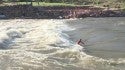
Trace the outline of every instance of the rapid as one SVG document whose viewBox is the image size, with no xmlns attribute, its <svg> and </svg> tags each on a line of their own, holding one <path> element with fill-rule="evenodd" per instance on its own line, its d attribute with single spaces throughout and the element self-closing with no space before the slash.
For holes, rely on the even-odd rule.
<svg viewBox="0 0 125 70">
<path fill-rule="evenodd" d="M 33 19 L 18 19 L 0 20 L 0 70 L 125 70 L 125 40 L 125 18 L 87 18 L 83 19 Z M 77 42 L 80 38 L 81 39 L 86 42 L 84 46 L 82 46 L 78 45 Z"/>
</svg>

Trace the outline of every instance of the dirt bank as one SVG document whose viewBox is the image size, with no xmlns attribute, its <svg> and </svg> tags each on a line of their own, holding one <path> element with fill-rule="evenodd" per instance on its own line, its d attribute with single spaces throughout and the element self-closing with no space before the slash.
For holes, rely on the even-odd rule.
<svg viewBox="0 0 125 70">
<path fill-rule="evenodd" d="M 68 6 L 64 7 L 66 6 L 57 6 L 51 7 L 49 6 L 45 7 L 37 6 L 37 7 L 29 5 L 16 5 L 12 6 L 1 6 L 0 9 L 0 18 L 7 18 L 11 19 L 16 18 L 26 18 L 33 19 L 31 18 L 36 19 L 57 19 L 62 18 L 66 19 L 71 18 L 78 18 L 93 17 L 124 17 L 125 15 L 125 13 L 120 10 L 111 10 L 104 8 L 89 6 L 78 6 L 74 7 Z"/>
</svg>

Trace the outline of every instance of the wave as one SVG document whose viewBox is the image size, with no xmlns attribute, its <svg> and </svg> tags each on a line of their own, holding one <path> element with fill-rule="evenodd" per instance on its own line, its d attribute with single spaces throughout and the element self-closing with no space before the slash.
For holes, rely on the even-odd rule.
<svg viewBox="0 0 125 70">
<path fill-rule="evenodd" d="M 31 19 L 25 20 L 21 20 L 17 19 L 19 20 L 11 20 L 9 21 L 7 26 L 2 26 L 1 24 L 1 27 L 6 27 L 1 29 L 0 42 L 3 46 L 3 48 L 19 47 L 15 49 L 1 50 L 0 51 L 0 65 L 0 69 L 6 70 L 4 69 L 12 70 L 17 69 L 17 70 L 21 69 L 28 70 L 26 69 L 35 70 L 52 70 L 50 69 L 57 70 L 112 70 L 120 70 L 118 69 L 124 70 L 125 63 L 125 59 L 124 58 L 112 59 L 114 58 L 105 59 L 91 55 L 87 54 L 88 50 L 87 52 L 89 46 L 81 46 L 76 43 L 78 39 L 84 35 L 86 31 L 85 29 L 85 32 L 81 33 L 81 36 L 77 35 L 74 34 L 73 33 L 73 31 L 78 32 L 77 30 L 79 29 L 78 27 L 74 27 L 67 25 L 67 21 L 69 21 L 69 20 L 29 20 Z M 91 37 L 89 40 L 94 40 L 96 39 Z M 107 36 L 107 35 L 102 36 L 102 37 L 98 38 L 98 40 L 101 38 Z M 74 35 L 75 35 L 76 38 L 74 39 L 73 40 L 72 35 L 74 38 Z M 87 31 L 91 33 L 91 30 Z M 89 36 L 85 38 L 87 39 L 88 37 L 89 39 Z M 71 21 L 74 21 L 72 20 L 74 19 L 70 20 Z M 83 37 L 84 40 L 85 37 Z"/>
<path fill-rule="evenodd" d="M 16 30 L 9 30 L 7 31 L 3 31 L 3 33 L 1 33 L 0 38 L 0 48 L 5 49 L 10 48 L 10 44 L 12 44 L 15 38 L 21 38 L 22 37 L 22 33 Z"/>
</svg>

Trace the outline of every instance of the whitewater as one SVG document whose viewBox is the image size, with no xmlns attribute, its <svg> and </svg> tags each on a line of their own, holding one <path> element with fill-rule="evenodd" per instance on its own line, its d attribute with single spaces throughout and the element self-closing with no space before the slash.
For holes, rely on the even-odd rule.
<svg viewBox="0 0 125 70">
<path fill-rule="evenodd" d="M 125 35 L 125 23 L 124 18 L 107 18 L 109 19 L 103 18 L 87 18 L 85 19 L 55 19 L 18 19 L 0 20 L 0 70 L 125 70 L 125 54 L 124 56 L 125 50 L 125 43 L 124 45 L 125 38 L 124 33 Z M 81 39 L 85 40 L 85 46 L 81 46 L 77 44 L 77 40 Z"/>
</svg>

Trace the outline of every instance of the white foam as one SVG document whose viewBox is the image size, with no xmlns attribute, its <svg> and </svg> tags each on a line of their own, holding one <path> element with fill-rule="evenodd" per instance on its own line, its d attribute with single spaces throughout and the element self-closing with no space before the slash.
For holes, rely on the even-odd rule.
<svg viewBox="0 0 125 70">
<path fill-rule="evenodd" d="M 21 38 L 22 37 L 22 33 L 16 30 L 12 29 L 10 30 L 8 30 L 7 33 L 8 36 L 13 39 L 16 38 Z"/>
<path fill-rule="evenodd" d="M 0 65 L 1 63 L 0 68 L 3 66 L 5 66 L 7 70 L 11 69 L 14 70 L 15 67 L 23 69 L 39 70 L 43 69 L 44 70 L 52 70 L 50 69 L 57 70 L 71 70 L 69 69 L 78 70 L 101 70 L 110 70 L 110 69 L 114 70 L 121 69 L 116 67 L 124 67 L 125 61 L 124 63 L 124 59 L 118 60 L 119 61 L 111 60 L 107 60 L 95 57 L 88 55 L 84 52 L 84 47 L 82 47 L 76 44 L 75 42 L 71 41 L 70 37 L 65 33 L 65 31 L 69 31 L 74 30 L 74 29 L 67 26 L 63 20 L 29 20 L 31 19 L 25 20 L 20 20 L 22 21 L 15 19 L 17 20 L 9 20 L 11 21 L 6 23 L 9 25 L 2 24 L 4 25 L 1 25 L 2 29 L 0 29 L 1 32 L 0 37 L 0 45 L 5 48 L 6 47 L 19 47 L 15 49 L 1 50 L 0 51 Z M 8 43 L 13 43 L 16 45 L 11 45 Z M 5 21 L 0 21 L 0 22 L 4 22 Z"/>
<path fill-rule="evenodd" d="M 2 33 L 0 35 L 0 48 L 7 48 L 8 47 L 11 40 L 6 34 Z"/>
<path fill-rule="evenodd" d="M 22 37 L 22 33 L 18 31 L 13 29 L 14 30 L 10 29 L 12 30 L 5 30 L 7 31 L 4 30 L 1 32 L 0 37 L 0 48 L 5 48 L 3 49 L 8 48 L 10 48 L 10 44 L 12 44 L 12 43 L 15 39 L 16 38 L 21 38 Z"/>
</svg>

